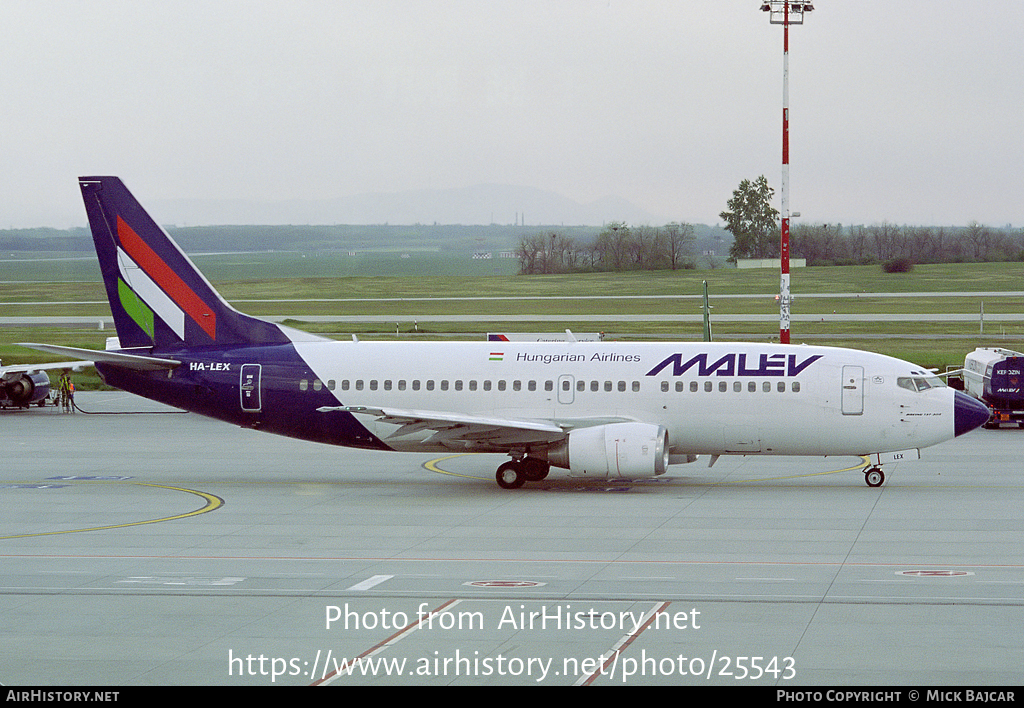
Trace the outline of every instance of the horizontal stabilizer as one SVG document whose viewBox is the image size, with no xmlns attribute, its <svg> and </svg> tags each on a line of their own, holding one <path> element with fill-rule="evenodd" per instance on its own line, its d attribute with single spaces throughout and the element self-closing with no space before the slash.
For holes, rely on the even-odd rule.
<svg viewBox="0 0 1024 708">
<path fill-rule="evenodd" d="M 131 354 L 113 351 L 104 351 L 62 346 L 33 343 L 17 343 L 21 346 L 59 355 L 75 357 L 94 362 L 108 363 L 135 370 L 162 370 L 173 369 L 181 365 L 180 361 L 171 359 Z"/>
</svg>

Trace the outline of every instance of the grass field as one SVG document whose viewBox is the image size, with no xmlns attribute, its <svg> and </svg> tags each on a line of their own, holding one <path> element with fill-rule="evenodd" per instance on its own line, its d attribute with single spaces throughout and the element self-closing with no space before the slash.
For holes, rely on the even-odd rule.
<svg viewBox="0 0 1024 708">
<path fill-rule="evenodd" d="M 400 338 L 481 337 L 488 331 L 604 331 L 614 338 L 700 339 L 700 322 L 622 322 L 620 315 L 698 316 L 703 280 L 709 283 L 716 339 L 770 341 L 778 336 L 778 322 L 723 322 L 714 318 L 729 315 L 777 315 L 777 271 L 728 269 L 558 276 L 521 276 L 493 273 L 513 260 L 473 261 L 479 272 L 454 274 L 442 266 L 445 254 L 379 254 L 382 263 L 398 260 L 402 276 L 340 276 L 332 271 L 334 259 L 359 258 L 333 254 L 331 259 L 288 257 L 276 253 L 197 256 L 196 261 L 226 299 L 242 311 L 255 315 L 287 317 L 289 325 L 334 337 L 395 338 L 397 321 Z M 1009 293 L 1024 291 L 1024 263 L 921 265 L 904 274 L 886 274 L 877 266 L 796 269 L 792 274 L 793 316 L 814 315 L 814 321 L 792 323 L 792 341 L 853 347 L 888 354 L 934 368 L 962 364 L 964 355 L 977 346 L 999 345 L 1021 349 L 1024 323 L 987 321 L 982 335 L 979 315 L 983 306 L 986 316 L 1024 313 L 1024 298 Z M 18 271 L 46 279 L 0 279 L 0 303 L 6 316 L 110 316 L 94 259 L 69 261 L 51 261 L 51 270 Z M 4 327 L 0 356 L 7 363 L 36 363 L 53 358 L 9 344 L 18 341 L 39 341 L 100 349 L 112 331 L 96 328 Z M 836 314 L 952 314 L 969 315 L 972 321 L 838 322 Z M 303 319 L 323 315 L 394 317 L 394 323 L 312 323 Z M 497 322 L 490 317 L 530 314 L 565 317 L 562 321 Z M 474 322 L 432 323 L 431 315 L 476 315 Z M 885 297 L 879 293 L 935 293 L 914 297 Z M 0 275 L 17 270 L 11 262 L 0 262 Z M 83 388 L 95 385 L 95 380 L 79 376 Z M 832 297 L 828 293 L 859 293 L 859 297 Z M 582 315 L 601 317 L 600 321 L 576 321 Z M 989 293 L 950 298 L 947 293 Z"/>
<path fill-rule="evenodd" d="M 311 278 L 342 278 L 356 276 L 381 276 L 414 277 L 420 275 L 461 277 L 474 276 L 514 275 L 518 269 L 518 260 L 510 258 L 499 258 L 495 251 L 492 259 L 474 259 L 469 251 L 453 253 L 433 250 L 362 251 L 352 255 L 343 251 L 228 253 L 190 254 L 191 258 L 212 282 L 249 279 L 255 271 L 270 279 Z M 7 254 L 9 260 L 0 260 L 0 283 L 19 281 L 50 282 L 83 282 L 98 281 L 100 274 L 94 252 L 76 253 L 18 253 L 16 259 Z"/>
</svg>

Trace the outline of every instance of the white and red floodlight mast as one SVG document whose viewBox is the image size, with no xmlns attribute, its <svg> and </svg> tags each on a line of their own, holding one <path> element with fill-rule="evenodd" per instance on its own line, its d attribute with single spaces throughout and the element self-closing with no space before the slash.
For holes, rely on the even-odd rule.
<svg viewBox="0 0 1024 708">
<path fill-rule="evenodd" d="M 784 344 L 790 343 L 791 300 L 790 285 L 790 232 L 789 187 L 789 28 L 791 24 L 803 24 L 804 14 L 814 10 L 811 2 L 791 2 L 787 0 L 770 0 L 761 4 L 761 10 L 770 13 L 770 23 L 783 25 L 784 33 L 783 78 L 782 156 L 780 272 L 780 342 Z"/>
</svg>

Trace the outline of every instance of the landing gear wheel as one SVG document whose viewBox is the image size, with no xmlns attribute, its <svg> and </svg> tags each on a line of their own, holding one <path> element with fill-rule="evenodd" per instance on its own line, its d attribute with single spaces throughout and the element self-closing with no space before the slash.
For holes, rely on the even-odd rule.
<svg viewBox="0 0 1024 708">
<path fill-rule="evenodd" d="M 550 465 L 542 459 L 531 457 L 527 457 L 522 460 L 521 465 L 525 479 L 530 482 L 538 482 L 543 480 L 547 477 L 550 470 Z"/>
<path fill-rule="evenodd" d="M 498 467 L 496 474 L 496 481 L 500 488 L 507 489 L 516 489 L 522 487 L 526 481 L 526 477 L 523 472 L 522 465 L 515 461 L 509 461 Z"/>
<path fill-rule="evenodd" d="M 865 482 L 870 487 L 878 487 L 883 484 L 885 477 L 883 471 L 877 467 L 873 467 L 865 472 Z"/>
</svg>

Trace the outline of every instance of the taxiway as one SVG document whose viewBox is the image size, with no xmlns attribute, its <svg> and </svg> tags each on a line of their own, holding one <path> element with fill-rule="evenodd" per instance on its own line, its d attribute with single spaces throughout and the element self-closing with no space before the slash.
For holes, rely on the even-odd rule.
<svg viewBox="0 0 1024 708">
<path fill-rule="evenodd" d="M 85 415 L 42 410 L 0 412 L 6 454 L 0 484 L 0 685 L 257 685 L 446 684 L 899 685 L 1018 685 L 1024 664 L 1024 481 L 1024 430 L 977 431 L 922 453 L 922 460 L 891 467 L 883 488 L 865 487 L 859 458 L 738 457 L 671 467 L 666 477 L 632 482 L 581 482 L 556 469 L 548 480 L 513 491 L 500 490 L 492 479 L 497 457 L 387 454 L 320 446 L 231 427 L 121 393 L 84 393 L 76 398 Z"/>
</svg>

